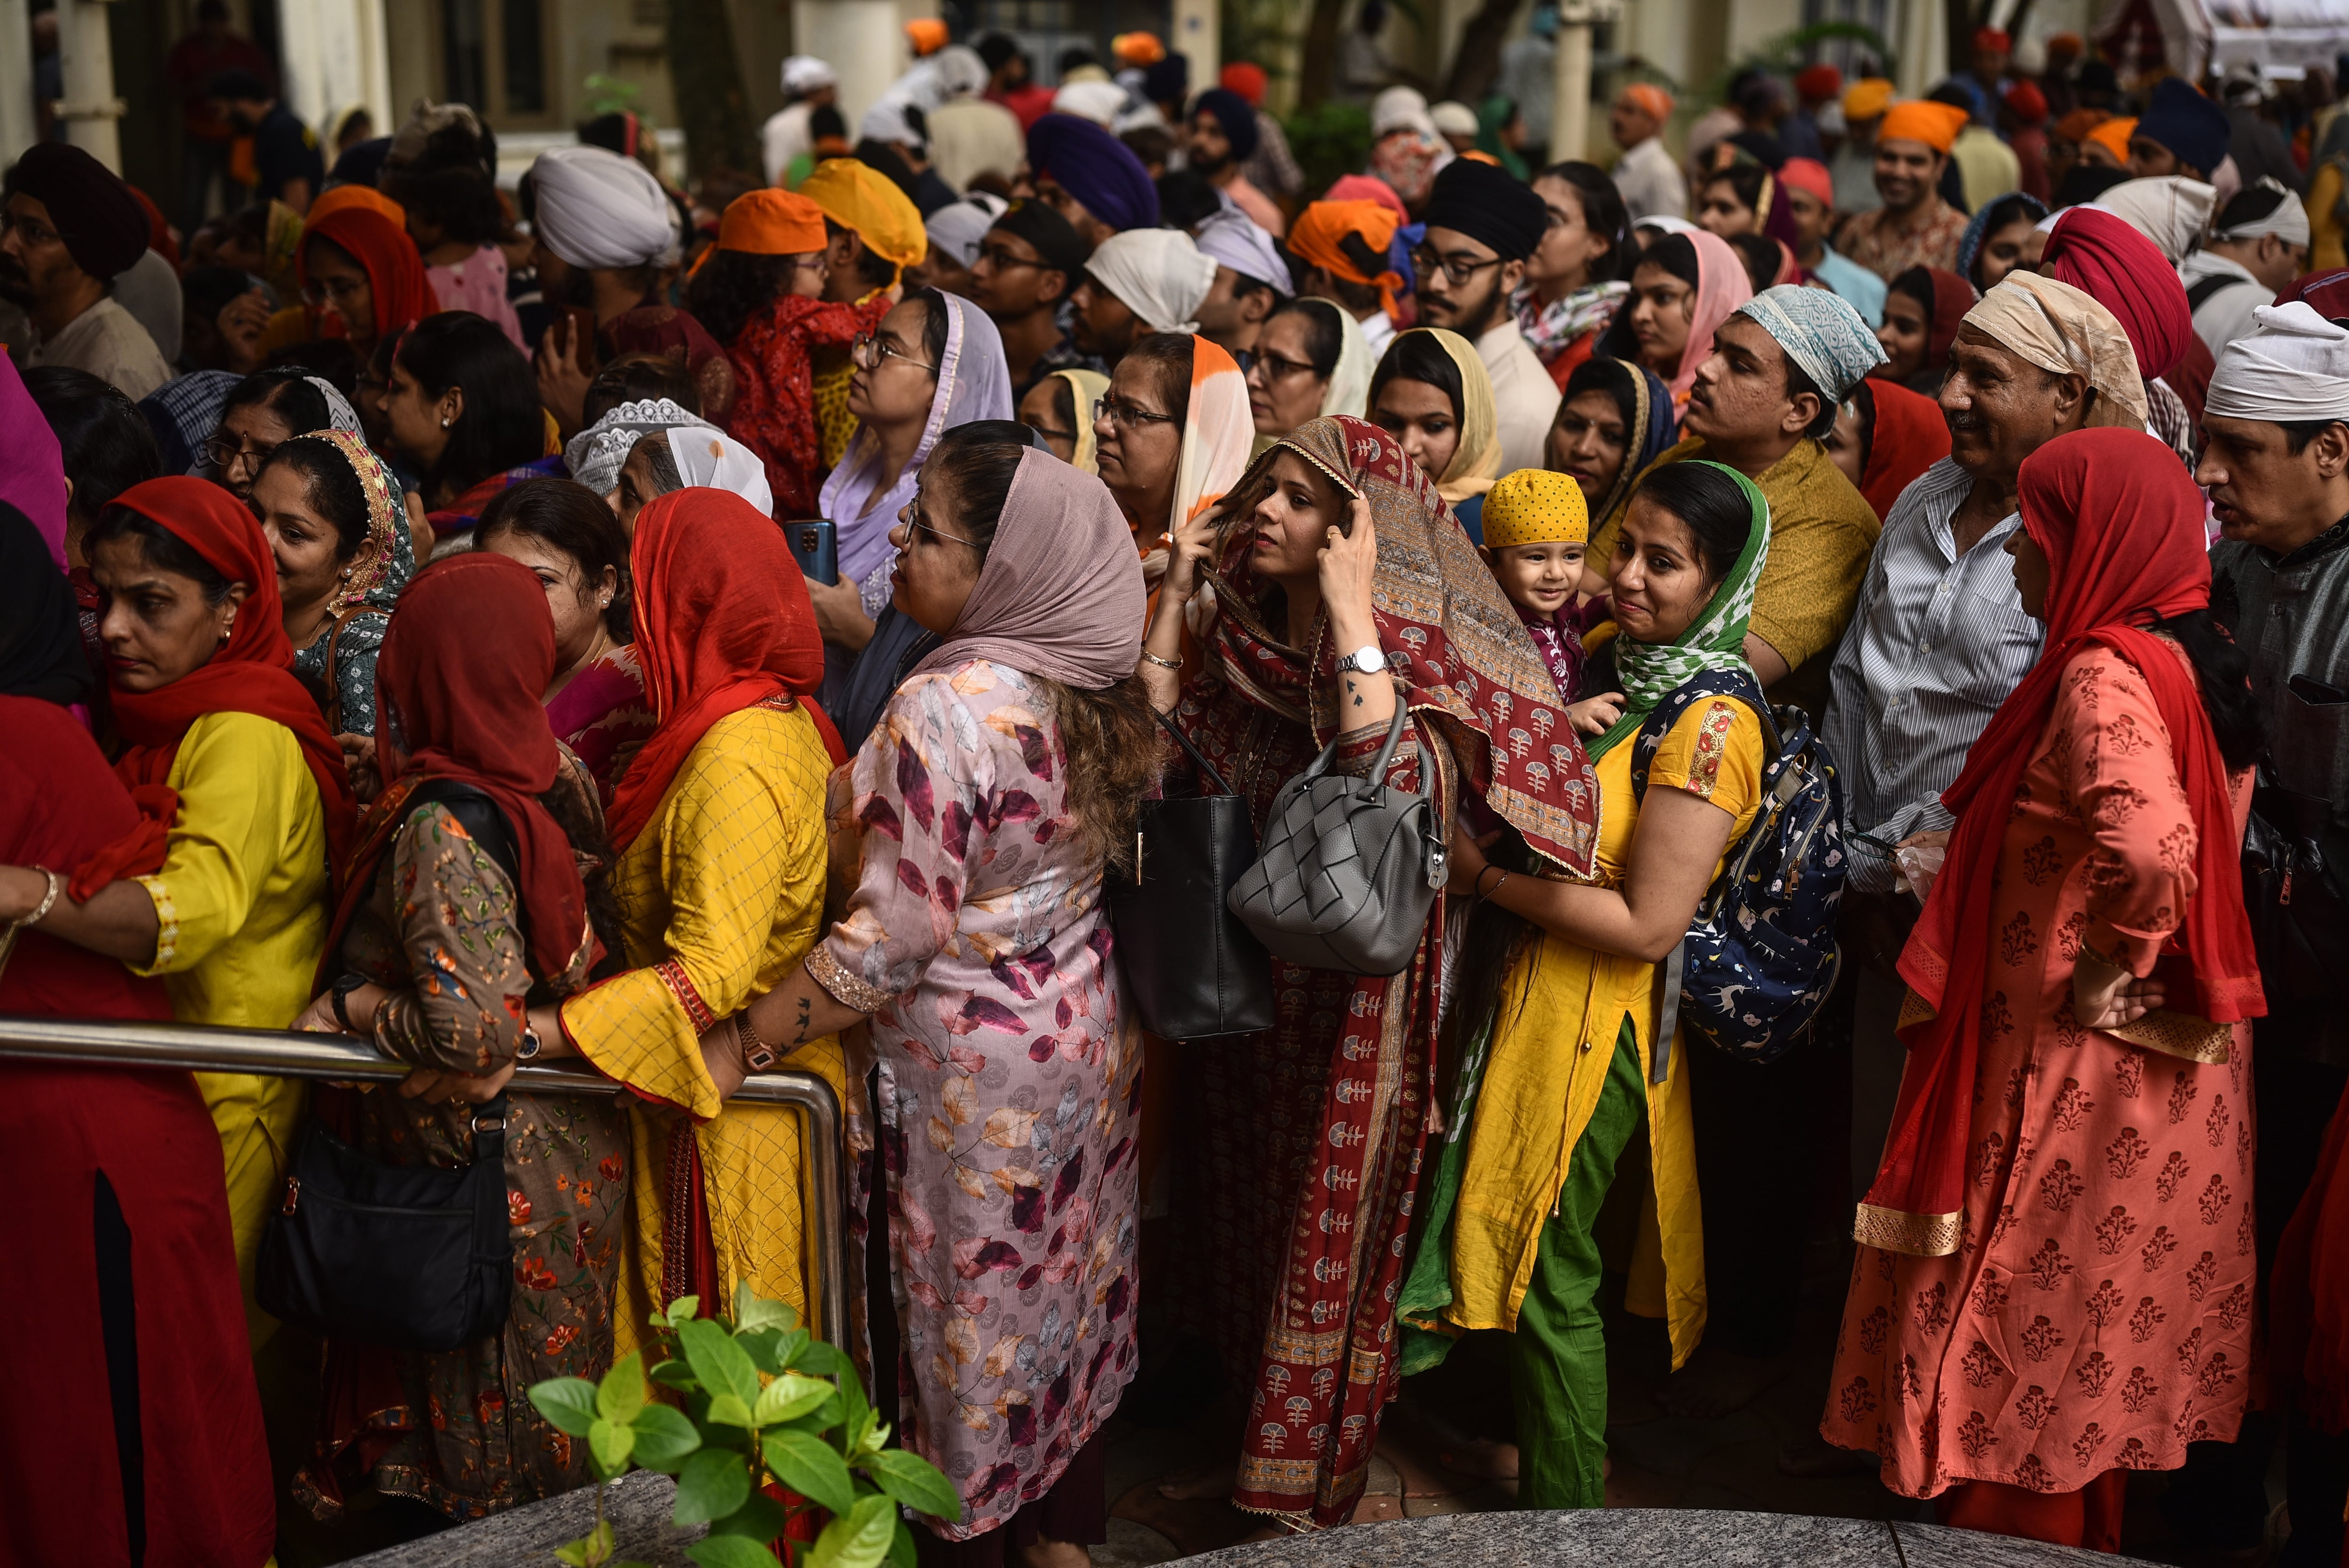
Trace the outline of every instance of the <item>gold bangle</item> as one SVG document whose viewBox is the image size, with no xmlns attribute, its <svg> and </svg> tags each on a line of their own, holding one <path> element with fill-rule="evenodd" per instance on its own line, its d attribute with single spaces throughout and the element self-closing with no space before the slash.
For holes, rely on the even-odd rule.
<svg viewBox="0 0 2349 1568">
<path fill-rule="evenodd" d="M 2078 956 L 2093 959 L 2105 966 L 2129 974 L 2133 974 L 2128 965 L 2107 955 L 2092 946 L 2082 939 L 2078 944 Z"/>
<path fill-rule="evenodd" d="M 1159 656 L 1146 648 L 1142 651 L 1143 659 L 1154 665 L 1170 670 L 1178 671 L 1183 667 L 1184 662 L 1180 656 L 1171 659 Z"/>
<path fill-rule="evenodd" d="M 56 872 L 44 868 L 36 867 L 47 880 L 46 893 L 40 903 L 18 923 L 25 926 L 37 925 L 54 908 L 66 884 L 65 879 Z"/>
</svg>

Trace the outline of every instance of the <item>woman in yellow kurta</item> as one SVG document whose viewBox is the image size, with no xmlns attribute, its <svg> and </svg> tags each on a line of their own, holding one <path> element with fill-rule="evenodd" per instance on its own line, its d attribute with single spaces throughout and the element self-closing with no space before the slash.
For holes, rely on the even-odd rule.
<svg viewBox="0 0 2349 1568">
<path fill-rule="evenodd" d="M 807 1254 L 802 1228 L 801 1114 L 789 1109 L 726 1104 L 698 1043 L 702 1032 L 767 992 L 802 963 L 823 929 L 826 781 L 841 753 L 828 723 L 805 698 L 822 679 L 823 655 L 804 583 L 772 521 L 730 492 L 692 488 L 657 499 L 641 512 L 632 547 L 636 652 L 659 726 L 618 786 L 610 815 L 626 971 L 563 1003 L 534 1014 L 542 1036 L 629 1086 L 633 1220 L 616 1317 L 616 1356 L 642 1343 L 647 1314 L 687 1294 L 724 1311 L 739 1283 L 806 1310 L 813 1271 L 839 1264 Z M 787 1063 L 845 1088 L 839 1043 L 829 1036 L 797 1049 Z"/>
<path fill-rule="evenodd" d="M 354 810 L 341 757 L 313 699 L 292 673 L 267 541 L 251 514 L 219 487 L 175 477 L 133 486 L 93 528 L 87 545 L 102 599 L 100 634 L 109 656 L 114 718 L 129 745 L 115 766 L 142 806 L 141 829 L 78 870 L 52 934 L 119 958 L 137 974 L 162 975 L 178 1020 L 283 1029 L 306 1007 L 330 913 L 329 857 L 347 840 Z M 196 1074 L 222 1138 L 236 1252 L 256 1345 L 274 1327 L 252 1304 L 252 1266 L 305 1100 L 301 1079 L 245 1075 Z"/>
<path fill-rule="evenodd" d="M 1600 1265 L 1592 1228 L 1622 1151 L 1645 1119 L 1655 1195 L 1642 1220 L 1628 1305 L 1667 1320 L 1675 1367 L 1692 1352 L 1704 1326 L 1703 1248 L 1682 1032 L 1658 1049 L 1652 1008 L 1655 965 L 1679 943 L 1725 853 L 1757 814 L 1764 755 L 1761 717 L 1734 696 L 1694 699 L 1651 751 L 1634 742 L 1650 713 L 1685 683 L 1749 671 L 1740 652 L 1769 536 L 1768 507 L 1752 482 L 1723 466 L 1693 460 L 1651 474 L 1619 528 L 1609 581 L 1619 634 L 1612 649 L 1623 705 L 1619 718 L 1590 746 L 1602 798 L 1598 886 L 1549 882 L 1489 863 L 1477 842 L 1455 835 L 1452 886 L 1536 928 L 1497 985 L 1463 986 L 1463 1021 L 1482 1016 L 1430 1192 L 1427 1223 L 1401 1299 L 1406 1374 L 1435 1365 L 1462 1331 L 1510 1329 L 1523 1507 L 1601 1507 L 1607 1384 L 1598 1294 Z M 1486 923 L 1469 946 L 1506 954 L 1511 934 Z M 1645 762 L 1645 795 L 1633 787 L 1634 760 Z"/>
</svg>

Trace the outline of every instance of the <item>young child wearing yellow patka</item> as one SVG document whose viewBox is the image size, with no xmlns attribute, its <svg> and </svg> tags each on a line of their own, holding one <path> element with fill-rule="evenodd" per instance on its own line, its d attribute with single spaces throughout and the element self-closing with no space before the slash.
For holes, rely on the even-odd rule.
<svg viewBox="0 0 2349 1568">
<path fill-rule="evenodd" d="M 1602 595 L 1583 605 L 1577 603 L 1588 535 L 1588 510 L 1579 482 L 1564 473 L 1522 469 L 1497 480 L 1483 500 L 1483 552 L 1500 587 L 1516 609 L 1559 690 L 1570 722 L 1580 734 L 1602 734 L 1620 715 L 1622 697 L 1612 693 L 1575 700 L 1585 661 L 1582 633 L 1608 618 L 1608 603 Z"/>
</svg>

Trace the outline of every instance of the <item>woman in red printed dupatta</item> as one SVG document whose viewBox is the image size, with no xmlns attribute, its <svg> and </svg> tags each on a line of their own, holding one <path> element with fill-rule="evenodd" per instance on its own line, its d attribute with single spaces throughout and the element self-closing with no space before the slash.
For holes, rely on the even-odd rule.
<svg viewBox="0 0 2349 1568">
<path fill-rule="evenodd" d="M 1250 804 L 1260 833 L 1275 793 L 1336 737 L 1338 770 L 1364 773 L 1381 751 L 1398 699 L 1410 712 L 1383 782 L 1433 796 L 1442 832 L 1464 818 L 1481 833 L 1506 825 L 1519 832 L 1542 864 L 1588 878 L 1596 844 L 1598 796 L 1588 762 L 1531 640 L 1427 478 L 1385 431 L 1340 416 L 1309 421 L 1261 455 L 1221 505 L 1182 526 L 1140 670 L 1154 698 Z M 1410 967 L 1389 978 L 1273 964 L 1278 1023 L 1270 1034 L 1185 1045 L 1179 1059 L 1174 1264 L 1168 1282 L 1179 1319 L 1211 1340 L 1251 1410 L 1241 1437 L 1234 1503 L 1295 1532 L 1345 1523 L 1366 1488 L 1379 1420 L 1400 1379 L 1394 1308 L 1433 1084 L 1444 911 L 1439 900 Z M 1183 610 L 1201 582 L 1213 583 L 1216 603 L 1201 668 L 1175 688 Z M 1341 673 L 1337 662 L 1372 645 L 1385 653 L 1387 673 Z M 1221 1475 L 1185 1490 L 1193 1496 L 1220 1488 Z"/>
<path fill-rule="evenodd" d="M 740 1283 L 805 1312 L 811 1268 L 837 1264 L 806 1256 L 802 1221 L 800 1114 L 786 1108 L 729 1104 L 704 1060 L 699 1036 L 795 971 L 821 935 L 827 866 L 825 791 L 830 771 L 844 758 L 829 721 L 809 698 L 823 678 L 823 651 L 804 582 L 773 521 L 732 492 L 693 487 L 658 497 L 640 512 L 632 547 L 636 647 L 657 726 L 616 789 L 608 815 L 624 972 L 532 1016 L 550 1055 L 574 1051 L 633 1091 L 627 1116 L 633 1216 L 616 1304 L 616 1356 L 642 1344 L 647 1314 L 687 1294 L 723 1311 Z M 788 1060 L 844 1091 L 843 1063 L 835 1037 L 800 1047 Z M 639 1100 L 655 1101 L 684 1116 L 641 1109 Z M 836 1339 L 845 1326 L 821 1323 L 819 1331 Z"/>
<path fill-rule="evenodd" d="M 1942 1522 L 2110 1552 L 2117 1548 L 2127 1470 L 2178 1469 L 2190 1442 L 2233 1439 L 2250 1391 L 2255 1280 L 2249 1019 L 2265 1012 L 2237 870 L 2260 732 L 2243 656 L 2209 621 L 2203 497 L 2153 437 L 2112 428 L 2058 437 L 2022 466 L 2015 574 L 2024 607 L 2049 628 L 2041 661 L 1999 711 L 1944 799 L 1957 815 L 1946 861 L 1899 965 L 1913 992 L 1903 1018 L 1909 1053 L 1891 1134 L 1856 1228 L 1857 1253 L 1822 1431 L 1832 1443 L 1880 1454 L 1884 1484 L 1905 1496 L 1939 1497 Z"/>
</svg>

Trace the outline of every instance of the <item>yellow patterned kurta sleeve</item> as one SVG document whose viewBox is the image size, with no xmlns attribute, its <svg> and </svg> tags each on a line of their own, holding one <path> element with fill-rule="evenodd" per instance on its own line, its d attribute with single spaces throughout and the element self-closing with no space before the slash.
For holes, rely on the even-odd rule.
<svg viewBox="0 0 2349 1568">
<path fill-rule="evenodd" d="M 159 939 L 154 963 L 136 972 L 160 975 L 181 1022 L 283 1029 L 306 1008 L 330 917 L 325 821 L 318 789 L 291 729 L 271 719 L 227 710 L 196 718 L 181 743 L 167 781 L 181 797 L 161 869 L 138 880 L 155 904 Z M 253 1268 L 268 1214 L 278 1204 L 285 1161 L 306 1099 L 303 1079 L 202 1072 L 194 1075 L 222 1139 L 234 1242 L 255 1346 L 275 1327 L 254 1303 Z"/>
<path fill-rule="evenodd" d="M 631 1106 L 633 1223 L 616 1355 L 640 1344 L 645 1318 L 673 1283 L 687 1178 L 670 1144 L 679 1108 L 693 1119 L 714 1249 L 728 1296 L 739 1282 L 806 1310 L 810 1265 L 837 1266 L 804 1254 L 799 1112 L 719 1100 L 698 1047 L 700 1032 L 773 988 L 803 960 L 821 933 L 826 857 L 823 795 L 831 761 L 806 711 L 754 707 L 715 724 L 688 756 L 649 825 L 619 860 L 614 878 L 628 971 L 571 998 L 562 1008 L 564 1033 L 592 1065 L 661 1107 Z M 837 1039 L 829 1037 L 799 1048 L 781 1065 L 817 1073 L 844 1093 L 844 1069 Z"/>
</svg>

